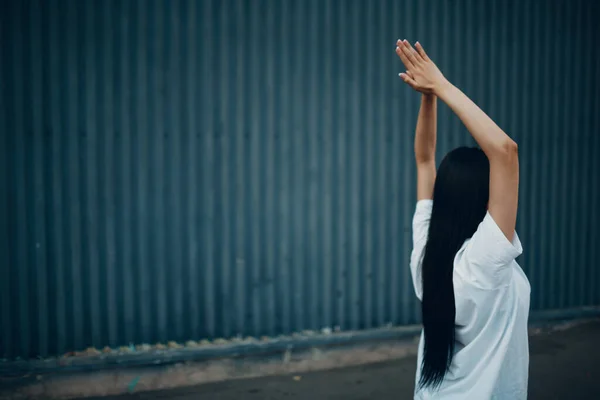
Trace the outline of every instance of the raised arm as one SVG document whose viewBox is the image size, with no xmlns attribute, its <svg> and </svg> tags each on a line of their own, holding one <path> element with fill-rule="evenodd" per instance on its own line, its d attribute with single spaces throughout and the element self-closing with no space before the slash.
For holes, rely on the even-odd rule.
<svg viewBox="0 0 600 400">
<path fill-rule="evenodd" d="M 416 44 L 416 51 L 407 41 L 398 41 L 396 50 L 403 62 L 407 70 L 407 74 L 401 74 L 402 79 L 417 91 L 436 95 L 450 107 L 461 120 L 487 156 L 490 163 L 490 190 L 488 211 L 508 239 L 512 240 L 515 231 L 518 202 L 519 168 L 517 145 L 504 131 L 471 100 L 463 93 L 446 79 L 434 63 L 429 58 L 420 44 Z"/>
<path fill-rule="evenodd" d="M 419 112 L 415 134 L 414 148 L 417 171 L 417 200 L 432 199 L 436 172 L 435 154 L 436 146 L 437 114 L 437 100 L 436 96 L 428 94 L 423 94 L 421 100 L 421 104 Z"/>
</svg>

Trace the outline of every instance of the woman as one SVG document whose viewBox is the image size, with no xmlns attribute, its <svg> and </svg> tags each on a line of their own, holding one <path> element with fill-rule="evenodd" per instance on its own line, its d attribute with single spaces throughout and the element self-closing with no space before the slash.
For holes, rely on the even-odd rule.
<svg viewBox="0 0 600 400">
<path fill-rule="evenodd" d="M 530 288 L 527 278 L 515 260 L 523 251 L 515 229 L 518 201 L 519 167 L 517 145 L 470 99 L 446 79 L 418 42 L 412 47 L 406 40 L 397 42 L 396 52 L 407 70 L 400 75 L 404 82 L 423 95 L 415 135 L 415 152 L 418 176 L 417 193 L 418 199 L 413 220 L 413 248 L 410 264 L 415 292 L 422 305 L 423 331 L 419 347 L 415 392 L 416 399 L 525 399 L 527 395 L 528 365 L 528 343 L 527 328 Z M 438 98 L 449 106 L 461 120 L 481 148 L 458 148 L 447 154 L 436 171 L 435 156 L 436 134 L 436 103 Z"/>
</svg>

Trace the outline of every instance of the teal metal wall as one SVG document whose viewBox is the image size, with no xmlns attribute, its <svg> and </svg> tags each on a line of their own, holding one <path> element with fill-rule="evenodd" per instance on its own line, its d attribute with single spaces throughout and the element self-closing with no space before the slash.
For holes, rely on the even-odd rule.
<svg viewBox="0 0 600 400">
<path fill-rule="evenodd" d="M 344 0 L 140 1 L 15 0 L 2 2 L 0 16 L 0 355 L 7 358 L 45 356 L 83 348 L 222 337 L 273 335 L 326 328 L 345 330 L 418 323 L 420 311 L 409 280 L 410 225 L 415 196 L 412 138 L 420 98 L 397 79 L 401 66 L 394 53 L 396 38 L 420 39 L 446 75 L 487 111 L 520 144 L 522 177 L 518 228 L 526 251 L 520 261 L 532 283 L 532 309 L 545 310 L 600 305 L 599 215 L 600 195 L 600 52 L 600 3 L 590 0 L 512 1 L 348 1 Z M 468 134 L 445 106 L 439 110 L 439 158 L 452 147 L 472 142 Z"/>
</svg>

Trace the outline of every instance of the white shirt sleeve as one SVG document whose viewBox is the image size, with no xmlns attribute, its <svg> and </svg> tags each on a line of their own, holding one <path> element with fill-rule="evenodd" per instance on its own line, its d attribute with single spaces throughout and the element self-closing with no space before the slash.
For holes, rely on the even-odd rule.
<svg viewBox="0 0 600 400">
<path fill-rule="evenodd" d="M 412 223 L 413 235 L 413 249 L 411 254 L 410 265 L 412 279 L 416 296 L 420 301 L 422 298 L 422 289 L 421 266 L 424 249 L 427 241 L 430 221 L 433 204 L 433 200 L 419 200 L 416 205 L 416 209 L 414 214 Z"/>
<path fill-rule="evenodd" d="M 467 273 L 474 284 L 484 289 L 492 289 L 506 285 L 510 282 L 512 275 L 512 271 L 511 264 L 523 251 L 521 243 L 516 232 L 515 232 L 511 243 L 504 234 L 488 212 L 479 226 L 477 230 L 465 248 L 464 258 L 466 261 Z"/>
</svg>

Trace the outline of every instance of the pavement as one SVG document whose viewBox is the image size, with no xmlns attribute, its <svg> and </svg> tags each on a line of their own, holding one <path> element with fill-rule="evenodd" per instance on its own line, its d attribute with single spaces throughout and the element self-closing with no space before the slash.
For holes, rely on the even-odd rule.
<svg viewBox="0 0 600 400">
<path fill-rule="evenodd" d="M 130 400 L 137 399 L 142 400 L 167 399 L 174 400 L 235 399 L 264 400 L 273 399 L 332 400 L 343 399 L 348 400 L 371 399 L 411 399 L 413 393 L 416 358 L 411 356 L 398 360 L 375 364 L 310 373 L 301 375 L 275 376 L 252 379 L 232 380 L 224 382 L 205 384 L 197 387 L 110 397 L 111 399 Z M 539 330 L 530 337 L 530 360 L 529 399 L 600 399 L 600 319 L 590 321 L 557 325 L 550 329 Z"/>
</svg>

